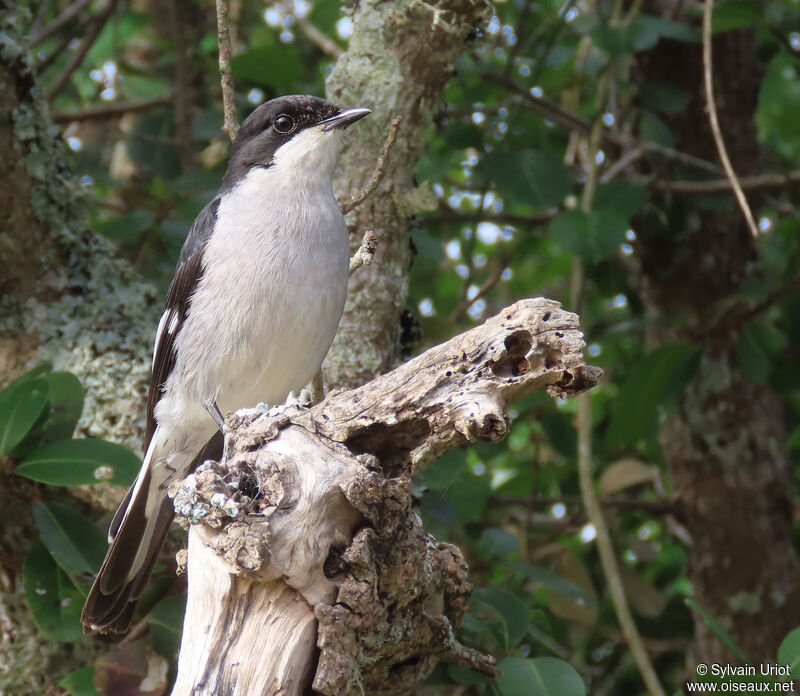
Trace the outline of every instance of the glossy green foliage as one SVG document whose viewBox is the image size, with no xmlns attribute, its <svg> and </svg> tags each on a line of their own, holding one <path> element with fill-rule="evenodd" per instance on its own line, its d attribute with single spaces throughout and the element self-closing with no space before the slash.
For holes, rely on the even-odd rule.
<svg viewBox="0 0 800 696">
<path fill-rule="evenodd" d="M 13 473 L 30 480 L 54 486 L 73 486 L 106 482 L 130 486 L 139 465 L 139 458 L 124 447 L 100 440 L 84 439 L 68 439 L 74 431 L 83 407 L 83 389 L 75 376 L 64 372 L 53 372 L 51 366 L 45 364 L 31 370 L 0 391 L 0 430 L 4 451 L 13 466 Z M 22 574 L 27 604 L 36 623 L 49 639 L 57 641 L 74 641 L 83 634 L 79 616 L 89 583 L 100 566 L 107 547 L 106 537 L 96 523 L 78 510 L 77 504 L 49 501 L 31 502 L 30 510 L 38 535 L 25 557 Z M 66 678 L 65 686 L 86 694 L 85 674 L 81 673 L 73 678 Z M 49 492 L 38 489 L 38 495 L 47 498 Z"/>
</svg>

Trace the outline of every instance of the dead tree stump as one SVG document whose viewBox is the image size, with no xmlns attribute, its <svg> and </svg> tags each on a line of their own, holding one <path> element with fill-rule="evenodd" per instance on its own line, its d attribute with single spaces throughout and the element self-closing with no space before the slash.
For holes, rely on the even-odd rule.
<svg viewBox="0 0 800 696">
<path fill-rule="evenodd" d="M 569 397 L 595 385 L 601 371 L 585 365 L 579 319 L 552 300 L 539 298 L 517 302 L 496 316 L 357 389 L 334 392 L 313 408 L 248 409 L 230 416 L 224 461 L 206 463 L 171 491 L 179 519 L 190 526 L 188 553 L 188 599 L 174 696 L 299 696 L 312 690 L 326 696 L 411 694 L 440 659 L 492 674 L 497 670 L 492 658 L 460 645 L 455 638 L 471 592 L 461 551 L 426 534 L 412 507 L 412 475 L 447 450 L 473 440 L 499 441 L 509 432 L 506 405 L 525 395 L 546 389 L 553 396 Z"/>
</svg>

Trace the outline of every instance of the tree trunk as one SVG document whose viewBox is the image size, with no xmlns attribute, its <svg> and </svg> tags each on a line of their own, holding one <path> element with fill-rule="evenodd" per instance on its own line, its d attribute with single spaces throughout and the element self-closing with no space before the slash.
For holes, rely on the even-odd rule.
<svg viewBox="0 0 800 696">
<path fill-rule="evenodd" d="M 325 375 L 331 385 L 353 387 L 396 366 L 401 350 L 401 320 L 408 292 L 408 273 L 412 259 L 409 231 L 411 217 L 422 208 L 436 206 L 432 193 L 415 185 L 414 173 L 435 114 L 440 106 L 440 95 L 471 32 L 488 13 L 491 5 L 483 0 L 446 0 L 434 6 L 408 0 L 363 0 L 353 12 L 353 32 L 346 52 L 341 56 L 327 81 L 328 98 L 344 106 L 366 105 L 373 109 L 373 115 L 360 126 L 359 139 L 347 147 L 337 172 L 335 187 L 340 200 L 345 200 L 363 185 L 373 170 L 392 117 L 401 116 L 403 120 L 380 187 L 351 215 L 356 231 L 350 238 L 353 251 L 359 246 L 364 229 L 373 229 L 379 242 L 374 264 L 362 269 L 351 278 L 347 305 L 333 346 L 324 366 Z"/>
<path fill-rule="evenodd" d="M 466 565 L 458 549 L 426 534 L 412 506 L 412 475 L 446 450 L 473 440 L 498 441 L 508 432 L 507 404 L 527 394 L 546 389 L 553 396 L 567 397 L 594 386 L 599 372 L 583 364 L 583 340 L 576 317 L 549 299 L 519 301 L 490 320 L 355 390 L 334 392 L 312 409 L 241 410 L 228 421 L 227 456 L 221 463 L 207 462 L 172 491 L 176 510 L 191 527 L 188 560 L 189 593 L 174 696 L 198 696 L 240 693 L 250 696 L 301 696 L 312 683 L 314 692 L 328 696 L 411 695 L 440 659 L 494 674 L 494 660 L 459 644 L 455 639 L 470 594 Z"/>
<path fill-rule="evenodd" d="M 698 211 L 683 199 L 661 201 L 670 219 L 665 228 L 652 216 L 637 225 L 637 255 L 641 261 L 643 296 L 653 326 L 669 327 L 670 316 L 688 317 L 688 325 L 651 331 L 651 343 L 690 339 L 706 347 L 702 363 L 683 396 L 678 413 L 662 431 L 661 444 L 691 539 L 687 572 L 697 601 L 718 619 L 754 663 L 774 660 L 780 640 L 797 625 L 800 609 L 800 569 L 791 538 L 792 498 L 780 397 L 768 388 L 748 381 L 737 363 L 735 344 L 737 327 L 729 327 L 721 316 L 756 265 L 757 248 L 736 205 L 725 212 Z M 760 76 L 755 57 L 755 31 L 721 33 L 713 42 L 715 91 L 721 126 L 734 167 L 740 176 L 758 172 L 758 150 L 753 125 Z M 639 61 L 646 80 L 667 82 L 691 95 L 689 106 L 679 115 L 666 116 L 678 149 L 713 162 L 718 161 L 705 110 L 701 46 L 665 40 Z M 731 662 L 734 658 L 699 617 L 695 616 L 695 654 L 688 664 Z"/>
<path fill-rule="evenodd" d="M 113 248 L 86 228 L 80 185 L 65 164 L 59 131 L 52 126 L 47 105 L 28 64 L 22 37 L 23 12 L 19 4 L 5 1 L 0 12 L 0 119 L 5 125 L 0 134 L 0 208 L 5 216 L 0 243 L 0 265 L 3 269 L 0 332 L 0 385 L 45 360 L 76 374 L 87 390 L 84 415 L 79 425 L 80 434 L 106 438 L 138 448 L 142 431 L 150 344 L 158 303 L 151 287 L 136 280 L 126 263 L 113 259 Z M 2 571 L 0 579 L 0 692 L 17 696 L 38 695 L 72 669 L 87 662 L 103 645 L 91 637 L 69 644 L 47 640 L 34 624 L 25 602 L 21 561 L 35 533 L 30 507 L 31 486 L 19 479 L 9 480 L 6 473 L 0 475 L 0 514 Z M 106 487 L 101 494 L 111 506 L 119 493 Z"/>
</svg>

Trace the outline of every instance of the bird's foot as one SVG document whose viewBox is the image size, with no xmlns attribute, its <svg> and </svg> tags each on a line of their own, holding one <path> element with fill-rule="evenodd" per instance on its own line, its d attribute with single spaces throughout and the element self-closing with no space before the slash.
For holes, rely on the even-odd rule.
<svg viewBox="0 0 800 696">
<path fill-rule="evenodd" d="M 288 407 L 292 406 L 299 407 L 309 407 L 314 403 L 310 389 L 304 388 L 300 390 L 299 395 L 295 395 L 294 391 L 290 392 L 285 402 L 284 406 Z"/>
<path fill-rule="evenodd" d="M 254 407 L 239 409 L 235 412 L 237 417 L 250 421 L 265 415 L 271 418 L 279 418 L 285 415 L 293 409 L 303 409 L 309 407 L 314 404 L 309 389 L 303 389 L 297 394 L 290 392 L 283 404 L 272 405 L 261 402 L 257 403 Z"/>
</svg>

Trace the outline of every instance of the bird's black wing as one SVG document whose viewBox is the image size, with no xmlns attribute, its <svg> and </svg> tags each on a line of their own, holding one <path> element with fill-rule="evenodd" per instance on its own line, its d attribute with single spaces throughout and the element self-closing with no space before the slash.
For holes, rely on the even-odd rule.
<svg viewBox="0 0 800 696">
<path fill-rule="evenodd" d="M 144 446 L 146 452 L 155 429 L 154 409 L 162 395 L 165 383 L 175 364 L 174 341 L 186 317 L 191 297 L 199 282 L 203 272 L 203 251 L 212 233 L 216 221 L 220 198 L 216 197 L 201 210 L 192 226 L 181 250 L 175 275 L 171 283 L 164 306 L 164 311 L 159 322 L 155 343 L 147 409 L 147 425 Z"/>
</svg>

